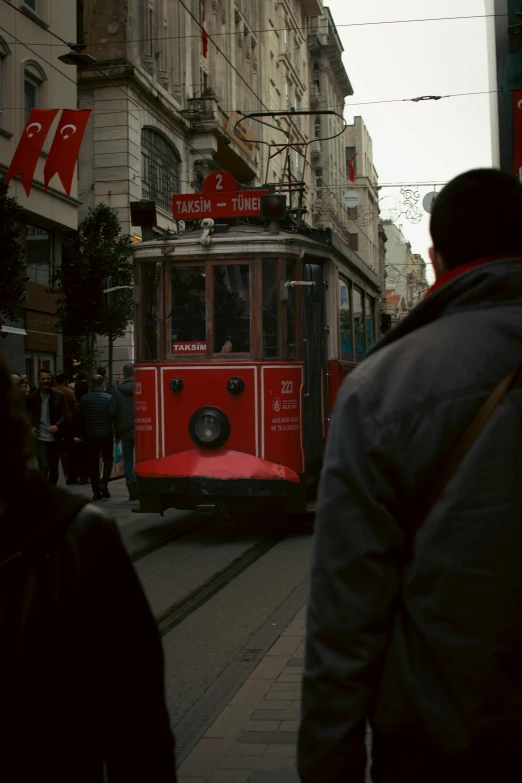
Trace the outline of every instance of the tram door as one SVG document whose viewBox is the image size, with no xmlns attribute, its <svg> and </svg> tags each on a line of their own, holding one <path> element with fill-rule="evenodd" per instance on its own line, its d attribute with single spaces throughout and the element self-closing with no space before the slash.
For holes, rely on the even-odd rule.
<svg viewBox="0 0 522 783">
<path fill-rule="evenodd" d="M 313 472 L 320 467 L 323 449 L 322 418 L 322 373 L 324 353 L 324 293 L 323 272 L 321 266 L 314 264 L 305 264 L 303 272 L 303 278 L 305 282 L 313 282 L 314 286 L 303 286 L 303 346 L 304 368 L 304 439 L 306 466 L 308 471 Z"/>
</svg>

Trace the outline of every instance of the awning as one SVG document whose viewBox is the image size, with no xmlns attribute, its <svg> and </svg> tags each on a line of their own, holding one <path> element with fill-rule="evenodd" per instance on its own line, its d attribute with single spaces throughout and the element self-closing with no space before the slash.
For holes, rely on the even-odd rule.
<svg viewBox="0 0 522 783">
<path fill-rule="evenodd" d="M 0 327 L 0 332 L 3 332 L 7 333 L 20 335 L 24 336 L 28 335 L 25 329 L 6 326 L 4 325 Z"/>
</svg>

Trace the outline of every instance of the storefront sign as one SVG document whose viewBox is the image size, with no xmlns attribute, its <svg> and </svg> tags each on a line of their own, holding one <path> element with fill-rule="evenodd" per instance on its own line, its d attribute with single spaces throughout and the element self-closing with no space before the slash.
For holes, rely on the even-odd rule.
<svg viewBox="0 0 522 783">
<path fill-rule="evenodd" d="M 237 184 L 233 178 L 225 172 L 214 172 L 205 179 L 203 186 L 203 192 L 196 194 L 173 194 L 173 217 L 177 220 L 194 220 L 206 218 L 219 218 L 252 217 L 259 216 L 261 208 L 261 196 L 270 194 L 268 190 L 238 190 Z"/>
<path fill-rule="evenodd" d="M 57 320 L 55 316 L 45 313 L 41 313 L 30 311 L 26 311 L 26 326 L 25 349 L 28 351 L 41 351 L 54 353 L 58 353 L 59 347 L 57 328 Z"/>
</svg>

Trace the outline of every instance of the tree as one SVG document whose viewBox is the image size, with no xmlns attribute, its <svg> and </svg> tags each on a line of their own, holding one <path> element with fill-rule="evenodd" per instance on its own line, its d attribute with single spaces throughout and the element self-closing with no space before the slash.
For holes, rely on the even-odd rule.
<svg viewBox="0 0 522 783">
<path fill-rule="evenodd" d="M 53 291 L 59 294 L 57 313 L 59 325 L 64 335 L 64 352 L 69 370 L 80 361 L 91 371 L 94 363 L 96 335 L 107 336 L 111 340 L 124 335 L 127 326 L 134 316 L 132 290 L 122 290 L 115 293 L 113 306 L 109 309 L 103 306 L 102 281 L 108 277 L 112 277 L 114 286 L 132 285 L 131 244 L 130 236 L 123 236 L 116 211 L 103 203 L 91 208 L 79 225 L 78 231 L 65 236 L 62 251 L 62 263 L 53 277 Z"/>
<path fill-rule="evenodd" d="M 22 305 L 26 297 L 26 286 L 28 279 L 25 275 L 26 269 L 24 242 L 25 230 L 25 214 L 16 199 L 7 195 L 8 187 L 2 178 L 0 182 L 0 233 L 1 241 L 0 284 L 0 326 L 2 326 L 5 320 L 16 321 L 22 317 L 24 311 Z"/>
</svg>

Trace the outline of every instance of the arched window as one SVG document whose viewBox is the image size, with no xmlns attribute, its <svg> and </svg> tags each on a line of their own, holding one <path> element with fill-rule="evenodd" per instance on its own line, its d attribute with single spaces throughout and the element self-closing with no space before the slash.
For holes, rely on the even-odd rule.
<svg viewBox="0 0 522 783">
<path fill-rule="evenodd" d="M 146 127 L 142 129 L 141 144 L 142 170 L 142 196 L 154 200 L 158 206 L 170 212 L 172 203 L 172 195 L 179 192 L 179 179 L 180 157 L 175 147 L 168 142 L 165 137 L 153 129 Z"/>
<path fill-rule="evenodd" d="M 319 66 L 317 62 L 314 62 L 314 64 L 312 70 L 313 84 L 318 88 L 316 89 L 320 90 L 320 77 Z"/>
<path fill-rule="evenodd" d="M 321 138 L 321 118 L 320 116 L 316 116 L 314 123 L 314 137 L 317 139 Z"/>
<path fill-rule="evenodd" d="M 42 86 L 47 79 L 46 74 L 39 62 L 32 60 L 26 60 L 24 64 L 24 103 L 25 121 L 27 121 L 32 108 L 41 108 L 45 102 L 42 95 Z"/>
</svg>

